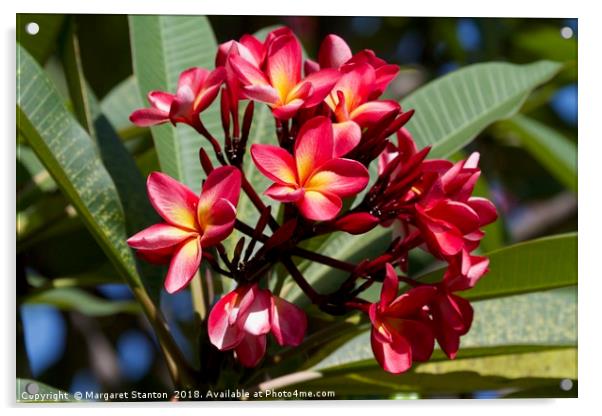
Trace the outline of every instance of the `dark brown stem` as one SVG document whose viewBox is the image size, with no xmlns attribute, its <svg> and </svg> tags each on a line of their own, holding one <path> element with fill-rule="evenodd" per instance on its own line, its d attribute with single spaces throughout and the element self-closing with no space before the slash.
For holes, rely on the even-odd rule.
<svg viewBox="0 0 602 416">
<path fill-rule="evenodd" d="M 200 119 L 195 119 L 190 125 L 200 134 L 208 140 L 212 146 L 214 150 L 216 157 L 221 164 L 225 166 L 227 163 L 223 155 L 221 147 L 219 143 L 216 138 L 212 136 L 210 132 L 204 126 Z"/>
<path fill-rule="evenodd" d="M 316 292 L 313 288 L 305 279 L 301 273 L 289 257 L 281 258 L 281 261 L 284 266 L 291 275 L 293 279 L 302 290 L 310 299 L 313 303 L 318 305 L 322 304 L 325 300 L 324 296 Z"/>
<path fill-rule="evenodd" d="M 346 262 L 336 259 L 314 252 L 298 247 L 296 247 L 291 250 L 291 254 L 295 256 L 314 261 L 325 265 L 352 273 L 356 270 L 356 265 L 351 263 Z"/>
</svg>

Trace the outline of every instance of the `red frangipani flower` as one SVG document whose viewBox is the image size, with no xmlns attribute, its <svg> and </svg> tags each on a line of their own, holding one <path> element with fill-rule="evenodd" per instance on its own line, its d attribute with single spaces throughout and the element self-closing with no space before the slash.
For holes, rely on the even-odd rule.
<svg viewBox="0 0 602 416">
<path fill-rule="evenodd" d="M 148 100 L 152 107 L 136 110 L 130 116 L 130 121 L 141 127 L 145 127 L 170 122 L 174 124 L 178 123 L 195 124 L 198 120 L 199 114 L 209 106 L 216 97 L 223 82 L 226 74 L 224 68 L 217 68 L 212 71 L 202 68 L 189 68 L 181 73 L 178 83 L 176 95 L 160 91 L 153 91 L 148 94 Z"/>
<path fill-rule="evenodd" d="M 213 246 L 227 237 L 233 231 L 241 184 L 241 175 L 239 170 L 229 166 L 218 168 L 211 172 L 203 185 L 201 195 L 197 195 L 185 185 L 162 173 L 154 172 L 149 175 L 147 183 L 148 195 L 152 205 L 165 222 L 153 225 L 129 238 L 126 242 L 148 261 L 158 263 L 170 262 L 169 270 L 165 281 L 165 288 L 170 294 L 186 287 L 197 271 L 201 261 L 203 248 Z"/>
<path fill-rule="evenodd" d="M 367 170 L 360 162 L 337 157 L 342 151 L 334 147 L 332 124 L 327 118 L 320 116 L 307 121 L 300 131 L 295 142 L 294 156 L 290 155 L 287 151 L 277 146 L 257 144 L 252 145 L 251 154 L 257 168 L 268 178 L 276 182 L 265 191 L 268 196 L 278 201 L 295 203 L 304 217 L 312 220 L 323 221 L 333 219 L 342 209 L 342 198 L 358 194 L 367 184 L 370 176 Z"/>
<path fill-rule="evenodd" d="M 374 356 L 382 368 L 391 373 L 401 373 L 409 369 L 414 361 L 425 361 L 429 359 L 434 349 L 434 337 L 428 322 L 424 320 L 421 312 L 424 306 L 432 299 L 436 292 L 436 288 L 431 286 L 422 286 L 414 288 L 397 297 L 399 282 L 394 267 L 386 263 L 386 273 L 381 292 L 380 301 L 371 305 L 369 311 L 370 319 L 372 323 L 371 342 Z"/>
<path fill-rule="evenodd" d="M 246 367 L 255 367 L 260 361 L 266 352 L 266 337 L 270 331 L 280 346 L 297 346 L 302 342 L 307 328 L 307 319 L 303 310 L 281 298 L 273 295 L 269 290 L 262 289 L 256 284 L 240 286 L 220 299 L 213 307 L 208 318 L 208 332 L 211 343 L 222 351 L 234 349 L 237 359 Z"/>
<path fill-rule="evenodd" d="M 268 104 L 272 109 L 274 116 L 281 120 L 288 120 L 296 114 L 299 109 L 312 107 L 321 103 L 340 77 L 339 71 L 329 69 L 319 71 L 303 79 L 301 75 L 302 57 L 301 46 L 297 38 L 292 33 L 284 31 L 277 34 L 266 40 L 266 48 L 265 69 L 256 65 L 256 61 L 246 58 L 239 54 L 230 54 L 231 67 L 236 71 L 243 86 L 242 90 L 247 98 Z"/>
</svg>

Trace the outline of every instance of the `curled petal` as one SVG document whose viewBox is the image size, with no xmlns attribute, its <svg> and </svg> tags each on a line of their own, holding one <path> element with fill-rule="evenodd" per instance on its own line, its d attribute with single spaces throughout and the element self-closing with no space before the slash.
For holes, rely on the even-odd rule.
<svg viewBox="0 0 602 416">
<path fill-rule="evenodd" d="M 152 172 L 147 179 L 147 190 L 150 202 L 162 218 L 172 225 L 193 230 L 197 230 L 196 211 L 196 206 L 198 199 L 194 192 L 185 185 L 179 182 L 165 174 L 158 172 Z"/>
<path fill-rule="evenodd" d="M 166 224 L 155 224 L 139 232 L 127 240 L 128 245 L 134 249 L 151 250 L 159 250 L 174 246 L 192 237 L 196 236 L 196 232 L 179 228 Z"/>
<path fill-rule="evenodd" d="M 397 374 L 407 371 L 412 366 L 412 349 L 409 343 L 402 337 L 394 337 L 393 342 L 384 342 L 375 334 L 375 330 L 373 328 L 371 336 L 371 345 L 375 358 L 381 367 L 386 371 L 390 373 Z"/>
<path fill-rule="evenodd" d="M 346 42 L 340 37 L 334 34 L 330 34 L 324 38 L 318 53 L 318 60 L 322 68 L 332 68 L 337 69 L 340 67 L 352 57 L 352 53 L 350 48 Z"/>
<path fill-rule="evenodd" d="M 361 128 L 355 121 L 347 121 L 346 122 L 336 123 L 333 124 L 334 148 L 333 156 L 336 158 L 341 157 L 353 150 L 359 143 L 361 139 Z"/>
<path fill-rule="evenodd" d="M 380 299 L 380 307 L 385 311 L 388 306 L 395 298 L 398 292 L 399 280 L 394 268 L 390 263 L 387 263 L 385 267 L 386 267 L 386 273 L 383 282 L 381 290 Z"/>
<path fill-rule="evenodd" d="M 235 71 L 243 85 L 261 85 L 270 86 L 271 84 L 260 69 L 242 57 L 236 54 L 230 54 L 229 57 L 232 69 Z"/>
<path fill-rule="evenodd" d="M 245 334 L 243 330 L 237 325 L 231 325 L 230 320 L 231 312 L 237 302 L 238 304 L 240 294 L 236 291 L 232 291 L 224 296 L 214 305 L 209 314 L 208 319 L 208 334 L 211 343 L 221 351 L 227 350 L 233 348 L 241 342 Z"/>
<path fill-rule="evenodd" d="M 296 346 L 300 344 L 304 338 L 307 327 L 307 319 L 303 310 L 289 302 L 276 296 L 271 296 L 271 313 L 270 317 L 271 325 L 271 331 L 278 343 L 282 346 L 287 345 L 292 346 Z"/>
<path fill-rule="evenodd" d="M 495 206 L 492 202 L 485 198 L 477 197 L 471 197 L 466 203 L 478 214 L 479 220 L 479 225 L 482 226 L 489 224 L 493 222 L 497 219 L 497 211 Z"/>
<path fill-rule="evenodd" d="M 304 183 L 311 174 L 319 167 L 332 158 L 333 150 L 333 137 L 332 124 L 327 117 L 319 116 L 311 119 L 305 123 L 298 134 L 295 144 L 294 151 L 299 183 L 300 185 Z"/>
<path fill-rule="evenodd" d="M 304 102 L 302 99 L 295 99 L 284 105 L 276 106 L 272 108 L 272 112 L 275 118 L 283 121 L 288 120 L 294 116 L 302 106 Z"/>
<path fill-rule="evenodd" d="M 337 82 L 332 90 L 336 94 L 339 91 L 343 93 L 345 100 L 344 104 L 348 112 L 351 112 L 360 105 L 366 102 L 374 87 L 375 75 L 374 68 L 368 64 L 360 64 L 350 66 Z M 330 94 L 327 100 L 328 104 L 334 112 L 339 101 L 335 94 Z"/>
<path fill-rule="evenodd" d="M 369 127 L 379 122 L 383 117 L 400 110 L 399 104 L 391 100 L 384 100 L 382 101 L 370 101 L 360 105 L 354 110 L 350 114 L 351 119 L 363 127 Z"/>
<path fill-rule="evenodd" d="M 194 67 L 186 70 L 181 73 L 178 82 L 177 91 L 170 109 L 170 118 L 173 120 L 190 120 L 193 115 L 193 107 L 198 94 L 200 93 L 202 86 L 209 73 L 209 71 L 203 68 Z"/>
<path fill-rule="evenodd" d="M 151 126 L 165 123 L 169 121 L 169 113 L 163 111 L 156 108 L 146 108 L 137 110 L 132 113 L 129 118 L 132 123 L 140 127 L 147 127 Z"/>
<path fill-rule="evenodd" d="M 243 87 L 243 91 L 246 98 L 265 103 L 271 105 L 275 105 L 280 102 L 280 98 L 277 91 L 272 86 L 265 84 L 256 84 L 254 85 L 248 85 Z"/>
<path fill-rule="evenodd" d="M 247 333 L 255 335 L 260 335 L 268 333 L 270 330 L 270 293 L 265 290 L 259 289 L 257 285 L 253 285 L 251 289 L 254 293 L 253 301 L 245 311 L 239 317 L 239 324 Z"/>
<path fill-rule="evenodd" d="M 219 200 L 224 199 L 230 203 L 233 207 L 237 206 L 239 198 L 241 186 L 241 173 L 236 167 L 230 166 L 222 166 L 211 171 L 203 185 L 200 197 L 198 203 L 198 213 L 199 221 L 203 223 L 202 218 L 211 216 L 211 212 L 212 208 Z"/>
<path fill-rule="evenodd" d="M 332 219 L 339 213 L 342 207 L 342 200 L 335 194 L 328 192 L 306 191 L 302 199 L 296 203 L 301 213 L 305 218 L 317 221 L 324 221 Z"/>
<path fill-rule="evenodd" d="M 310 59 L 307 59 L 304 64 L 304 71 L 306 76 L 310 75 L 320 70 L 320 65 L 316 62 Z"/>
<path fill-rule="evenodd" d="M 282 185 L 297 185 L 297 178 L 295 162 L 292 156 L 285 150 L 277 146 L 260 144 L 253 144 L 251 147 L 251 156 L 256 166 L 261 173 L 273 181 Z"/>
<path fill-rule="evenodd" d="M 301 47 L 299 42 L 294 35 L 283 35 L 276 38 L 270 45 L 268 50 L 266 71 L 271 84 L 279 93 L 280 98 L 284 101 L 288 94 L 301 79 L 301 68 L 302 60 Z"/>
<path fill-rule="evenodd" d="M 310 97 L 305 102 L 304 107 L 307 108 L 315 106 L 323 102 L 341 76 L 339 71 L 331 69 L 323 69 L 310 75 L 305 78 L 304 82 L 307 82 L 311 84 L 313 88 Z"/>
<path fill-rule="evenodd" d="M 150 104 L 155 108 L 167 114 L 169 113 L 171 105 L 174 99 L 174 95 L 172 94 L 160 91 L 152 91 L 146 96 Z"/>
<path fill-rule="evenodd" d="M 266 335 L 261 335 L 257 336 L 249 334 L 246 334 L 242 341 L 235 347 L 236 357 L 243 366 L 250 368 L 257 366 L 265 354 L 266 350 Z"/>
<path fill-rule="evenodd" d="M 375 93 L 371 97 L 375 98 L 381 95 L 386 89 L 389 84 L 398 74 L 400 69 L 397 65 L 391 65 L 383 65 L 375 69 L 375 73 L 376 77 L 375 82 Z"/>
<path fill-rule="evenodd" d="M 175 251 L 171 261 L 165 282 L 165 288 L 168 293 L 173 293 L 182 289 L 187 285 L 194 276 L 198 269 L 201 261 L 201 257 L 202 253 L 199 238 L 194 238 L 185 242 Z"/>
<path fill-rule="evenodd" d="M 438 290 L 432 286 L 420 286 L 411 289 L 397 298 L 389 304 L 389 306 L 386 310 L 387 315 L 398 317 L 407 317 L 416 313 L 424 306 L 429 303 Z"/>
<path fill-rule="evenodd" d="M 428 212 L 429 215 L 435 218 L 441 219 L 457 227 L 463 234 L 467 234 L 476 230 L 479 226 L 479 217 L 475 211 L 469 206 L 463 203 L 450 200 L 443 200 L 431 208 Z"/>
<path fill-rule="evenodd" d="M 202 230 L 201 243 L 203 247 L 210 247 L 220 242 L 230 235 L 233 230 L 236 217 L 236 210 L 232 204 L 232 203 L 225 199 L 220 199 L 213 205 L 207 215 L 203 216 L 204 217 L 199 216 L 199 222 Z"/>
<path fill-rule="evenodd" d="M 304 188 L 296 188 L 292 186 L 286 185 L 276 184 L 272 184 L 265 192 L 265 194 L 275 200 L 282 202 L 295 202 L 299 200 L 303 197 L 304 193 Z"/>
<path fill-rule="evenodd" d="M 336 229 L 352 234 L 362 234 L 367 232 L 376 226 L 380 221 L 379 219 L 366 212 L 359 212 L 355 213 L 349 214 L 340 219 L 336 221 L 334 225 Z"/>
<path fill-rule="evenodd" d="M 247 49 L 253 58 L 253 62 L 259 67 L 263 61 L 265 57 L 265 49 L 263 43 L 254 36 L 253 35 L 245 34 L 240 39 L 240 44 Z"/>
<path fill-rule="evenodd" d="M 365 166 L 354 160 L 338 158 L 340 159 L 332 159 L 322 165 L 309 179 L 304 186 L 306 190 L 326 191 L 337 195 L 341 198 L 351 196 L 356 194 L 366 187 L 369 180 L 369 173 Z"/>
<path fill-rule="evenodd" d="M 226 70 L 223 68 L 217 68 L 210 72 L 204 82 L 200 91 L 195 100 L 193 108 L 195 113 L 199 113 L 206 109 L 214 100 L 219 92 L 220 87 L 226 77 Z"/>
</svg>

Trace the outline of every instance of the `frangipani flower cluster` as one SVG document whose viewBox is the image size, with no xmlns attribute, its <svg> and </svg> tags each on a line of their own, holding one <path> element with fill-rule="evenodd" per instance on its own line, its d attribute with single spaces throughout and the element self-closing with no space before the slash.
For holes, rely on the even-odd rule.
<svg viewBox="0 0 602 416">
<path fill-rule="evenodd" d="M 204 261 L 213 271 L 233 280 L 233 290 L 216 300 L 206 320 L 209 341 L 221 352 L 233 351 L 237 360 L 247 368 L 261 364 L 271 335 L 279 347 L 295 347 L 303 343 L 309 323 L 304 311 L 284 298 L 269 279 L 271 269 L 280 264 L 307 297 L 325 313 L 337 315 L 359 311 L 372 326 L 371 345 L 376 359 L 383 369 L 394 374 L 407 371 L 415 361 L 429 360 L 436 342 L 452 360 L 458 352 L 461 336 L 469 331 L 473 317 L 472 305 L 458 293 L 473 287 L 488 271 L 488 258 L 474 254 L 484 234 L 482 228 L 497 219 L 496 207 L 487 199 L 471 196 L 480 173 L 478 152 L 459 162 L 426 159 L 430 149 L 418 149 L 406 125 L 414 111 L 402 109 L 396 101 L 379 99 L 400 69 L 376 56 L 370 49 L 353 53 L 344 40 L 335 35 L 326 36 L 319 50 L 317 61 L 303 60 L 301 43 L 289 28 L 280 28 L 269 33 L 263 41 L 249 34 L 218 46 L 215 69 L 193 68 L 183 70 L 176 93 L 153 91 L 147 95 L 152 108 L 136 110 L 130 120 L 141 127 L 164 123 L 187 124 L 208 140 L 221 166 L 214 167 L 205 149 L 200 149 L 200 162 L 207 176 L 199 194 L 164 173 L 154 172 L 148 177 L 148 197 L 163 221 L 137 233 L 127 242 L 143 258 L 154 263 L 170 263 L 164 285 L 169 294 L 186 288 Z M 301 243 L 311 238 L 335 232 L 363 234 L 378 226 L 394 228 L 394 238 L 383 254 L 353 264 L 305 249 Z M 291 258 L 297 257 L 346 271 L 349 277 L 333 293 L 319 293 Z M 408 274 L 408 253 L 414 249 L 426 250 L 448 266 L 440 283 L 423 283 Z M 276 125 L 273 141 L 247 144 L 256 105 L 268 105 Z M 208 131 L 203 122 L 203 112 L 219 97 L 223 135 Z M 237 206 L 241 189 L 259 212 L 259 221 L 250 225 L 238 218 Z M 266 189 L 257 189 L 245 174 L 250 164 L 271 183 Z M 362 292 L 375 283 L 382 283 L 380 300 L 372 303 L 362 298 Z M 236 229 L 250 240 L 240 239 L 231 253 L 222 242 Z M 370 166 L 377 167 L 377 175 L 370 178 Z M 278 205 L 285 206 L 277 219 Z M 241 118 L 240 105 L 246 103 Z"/>
</svg>

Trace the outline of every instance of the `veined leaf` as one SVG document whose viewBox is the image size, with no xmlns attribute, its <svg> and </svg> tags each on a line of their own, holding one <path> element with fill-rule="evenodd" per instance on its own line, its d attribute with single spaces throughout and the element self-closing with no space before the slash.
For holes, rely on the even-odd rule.
<svg viewBox="0 0 602 416">
<path fill-rule="evenodd" d="M 458 150 L 475 138 L 477 134 L 493 122 L 510 117 L 518 111 L 525 100 L 534 88 L 552 78 L 561 68 L 560 64 L 548 61 L 541 61 L 526 65 L 518 65 L 506 63 L 487 63 L 471 65 L 440 78 L 420 88 L 402 100 L 401 104 L 404 109 L 412 108 L 417 111 L 407 126 L 419 147 L 434 146 L 429 157 L 442 157 L 447 156 Z"/>
<path fill-rule="evenodd" d="M 119 132 L 130 129 L 141 129 L 130 122 L 129 117 L 132 112 L 137 109 L 147 105 L 146 101 L 141 101 L 141 94 L 138 87 L 136 77 L 132 75 L 124 80 L 112 89 L 102 100 L 100 104 L 102 111 L 106 116 L 114 128 Z"/>
<path fill-rule="evenodd" d="M 577 192 L 577 146 L 570 140 L 555 130 L 543 124 L 536 120 L 519 114 L 509 119 L 500 123 L 500 127 L 508 130 L 512 133 L 516 134 L 524 146 L 531 154 L 536 159 L 547 168 L 549 172 L 553 175 L 563 184 L 573 191 Z"/>
<path fill-rule="evenodd" d="M 129 18 L 133 65 L 142 99 L 146 103 L 146 96 L 150 91 L 157 90 L 175 92 L 179 75 L 184 70 L 194 66 L 213 68 L 217 43 L 207 18 L 203 16 L 176 16 L 136 15 Z M 186 184 L 196 191 L 200 190 L 202 172 L 197 153 L 202 146 L 213 159 L 213 150 L 207 141 L 189 126 L 179 125 L 175 127 L 168 123 L 151 128 L 161 168 L 167 174 Z M 220 126 L 219 105 L 215 103 L 200 116 L 207 129 L 218 137 Z"/>
<path fill-rule="evenodd" d="M 173 378 L 177 382 L 189 383 L 188 367 L 172 338 L 163 317 L 149 298 L 136 267 L 136 263 L 132 252 L 126 243 L 127 235 L 123 209 L 116 186 L 104 165 L 92 140 L 65 107 L 55 87 L 28 52 L 18 44 L 17 49 L 17 107 L 18 127 L 44 165 L 76 210 L 84 223 L 115 267 L 131 287 L 157 333 L 163 351 L 168 357 L 167 361 Z"/>
<path fill-rule="evenodd" d="M 66 109 L 56 90 L 35 61 L 22 47 L 18 46 L 17 91 L 18 119 L 18 127 L 29 142 L 32 148 L 61 189 L 66 195 L 117 269 L 135 285 L 141 285 L 141 281 L 135 267 L 135 262 L 131 251 L 125 242 L 127 236 L 125 229 L 123 211 L 115 186 L 100 158 L 91 139 Z"/>
<path fill-rule="evenodd" d="M 490 260 L 490 270 L 477 284 L 474 288 L 462 293 L 461 296 L 474 300 L 492 298 L 569 286 L 577 284 L 577 233 L 572 233 L 548 237 L 546 237 L 517 244 L 493 251 L 487 254 Z M 436 281 L 442 277 L 444 271 L 440 269 L 418 278 L 422 281 Z"/>
</svg>

